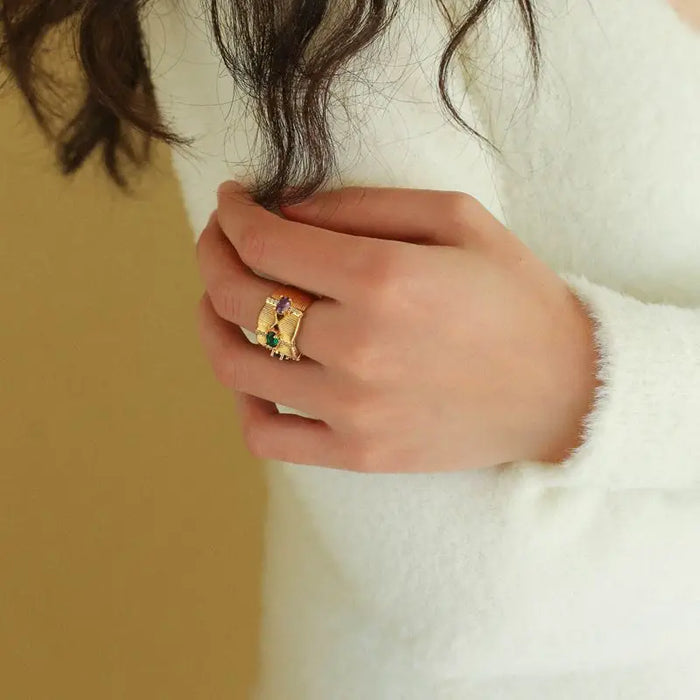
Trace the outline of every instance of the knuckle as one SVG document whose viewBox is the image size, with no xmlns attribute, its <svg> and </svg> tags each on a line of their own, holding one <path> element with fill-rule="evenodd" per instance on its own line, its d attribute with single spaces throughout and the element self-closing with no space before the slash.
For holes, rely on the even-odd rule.
<svg viewBox="0 0 700 700">
<path fill-rule="evenodd" d="M 217 379 L 220 383 L 228 388 L 238 390 L 245 390 L 248 386 L 245 368 L 236 358 L 228 354 L 219 353 L 217 357 L 214 358 L 213 365 L 214 372 Z"/>
<path fill-rule="evenodd" d="M 238 242 L 238 253 L 241 259 L 251 268 L 262 268 L 264 260 L 266 256 L 266 237 L 263 230 L 252 222 L 244 226 L 240 232 Z"/>
<path fill-rule="evenodd" d="M 357 334 L 352 340 L 345 343 L 343 351 L 343 364 L 346 370 L 356 377 L 366 380 L 373 376 L 375 372 L 377 359 L 377 348 L 374 342 L 363 335 Z"/>
<path fill-rule="evenodd" d="M 241 319 L 241 299 L 239 298 L 229 280 L 222 280 L 210 291 L 210 295 L 214 309 L 219 317 L 232 322 L 239 322 Z"/>
<path fill-rule="evenodd" d="M 242 433 L 245 446 L 251 455 L 259 459 L 264 459 L 266 456 L 266 441 L 264 438 L 264 432 L 261 425 L 255 421 L 250 419 L 243 419 L 241 425 Z"/>
<path fill-rule="evenodd" d="M 464 192 L 452 191 L 444 193 L 444 201 L 442 204 L 442 211 L 444 216 L 456 223 L 463 223 L 470 219 L 479 203 L 473 196 Z"/>
<path fill-rule="evenodd" d="M 369 260 L 365 259 L 363 270 L 360 275 L 363 300 L 368 311 L 383 313 L 392 308 L 399 300 L 404 286 L 405 272 L 402 264 L 396 251 L 387 251 L 374 255 Z"/>
<path fill-rule="evenodd" d="M 369 291 L 373 294 L 379 290 L 390 285 L 397 271 L 397 266 L 395 256 L 387 251 L 381 251 L 373 254 L 371 258 L 365 258 L 364 265 L 364 280 Z"/>
</svg>

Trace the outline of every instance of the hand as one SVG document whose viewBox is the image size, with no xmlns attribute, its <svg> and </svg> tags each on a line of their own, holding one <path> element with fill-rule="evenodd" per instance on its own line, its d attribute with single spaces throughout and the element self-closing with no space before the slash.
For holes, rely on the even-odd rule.
<svg viewBox="0 0 700 700">
<path fill-rule="evenodd" d="M 220 188 L 217 208 L 198 241 L 198 259 L 206 290 L 200 305 L 200 336 L 219 381 L 236 391 L 246 445 L 259 458 L 369 472 L 423 472 L 485 467 L 517 460 L 559 461 L 578 445 L 581 424 L 593 401 L 595 361 L 591 320 L 567 285 L 476 200 L 464 193 L 409 189 L 353 187 L 314 195 L 299 205 L 281 208 L 286 219 L 255 205 L 240 185 L 229 181 Z M 282 362 L 246 338 L 238 326 L 255 331 L 258 312 L 275 285 L 252 271 L 325 297 L 313 302 L 304 315 L 296 341 L 303 360 Z M 313 418 L 277 412 L 274 402 L 302 411 Z"/>
</svg>

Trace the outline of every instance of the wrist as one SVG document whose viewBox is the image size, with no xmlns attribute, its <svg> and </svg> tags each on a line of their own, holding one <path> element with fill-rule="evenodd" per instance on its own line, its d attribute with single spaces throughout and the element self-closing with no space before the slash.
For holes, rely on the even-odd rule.
<svg viewBox="0 0 700 700">
<path fill-rule="evenodd" d="M 560 354 L 559 370 L 551 372 L 554 390 L 552 404 L 548 410 L 545 419 L 550 430 L 544 430 L 548 438 L 538 451 L 535 461 L 557 464 L 563 463 L 583 442 L 583 430 L 585 419 L 593 408 L 597 388 L 600 384 L 597 375 L 599 357 L 595 342 L 595 324 L 585 305 L 570 289 L 569 294 L 572 304 L 571 325 L 568 333 L 566 347 Z"/>
</svg>

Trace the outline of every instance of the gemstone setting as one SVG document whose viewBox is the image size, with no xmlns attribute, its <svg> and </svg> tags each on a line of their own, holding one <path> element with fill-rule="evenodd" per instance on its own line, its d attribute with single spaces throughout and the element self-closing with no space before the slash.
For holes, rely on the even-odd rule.
<svg viewBox="0 0 700 700">
<path fill-rule="evenodd" d="M 282 296 L 278 301 L 276 307 L 276 313 L 280 315 L 286 313 L 291 307 L 291 299 L 286 296 Z"/>
<path fill-rule="evenodd" d="M 274 331 L 269 331 L 266 335 L 266 343 L 269 347 L 273 348 L 278 346 L 281 339 L 276 335 Z"/>
</svg>

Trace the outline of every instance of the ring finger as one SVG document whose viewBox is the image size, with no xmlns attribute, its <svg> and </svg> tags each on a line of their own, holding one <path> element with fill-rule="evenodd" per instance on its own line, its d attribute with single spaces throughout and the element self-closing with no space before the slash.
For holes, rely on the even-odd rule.
<svg viewBox="0 0 700 700">
<path fill-rule="evenodd" d="M 221 318 L 214 308 L 206 292 L 201 299 L 199 311 L 199 331 L 203 346 L 216 375 L 220 382 L 229 388 L 301 411 L 315 418 L 328 420 L 337 413 L 336 401 L 332 398 L 339 393 L 333 390 L 327 369 L 321 364 L 303 359 L 299 361 L 283 361 L 275 358 L 247 339 L 239 328 Z"/>
</svg>

